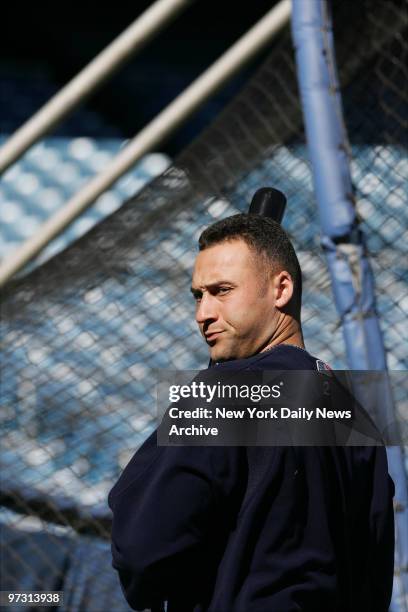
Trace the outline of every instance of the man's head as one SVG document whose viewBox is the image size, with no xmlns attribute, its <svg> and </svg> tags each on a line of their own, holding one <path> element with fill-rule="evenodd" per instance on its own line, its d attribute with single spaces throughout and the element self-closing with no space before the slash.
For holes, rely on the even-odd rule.
<svg viewBox="0 0 408 612">
<path fill-rule="evenodd" d="M 293 333 L 300 333 L 301 271 L 295 252 L 286 234 L 279 224 L 270 219 L 258 215 L 238 214 L 215 223 L 206 229 L 199 238 L 199 250 L 193 274 L 192 292 L 196 300 L 196 319 L 201 332 L 210 348 L 211 358 L 215 361 L 243 358 L 260 352 L 267 346 L 293 340 Z"/>
</svg>

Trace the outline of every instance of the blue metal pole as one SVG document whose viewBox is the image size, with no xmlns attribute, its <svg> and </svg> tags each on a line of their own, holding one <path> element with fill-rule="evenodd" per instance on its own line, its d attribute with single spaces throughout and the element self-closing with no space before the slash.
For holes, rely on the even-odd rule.
<svg viewBox="0 0 408 612">
<path fill-rule="evenodd" d="M 331 19 L 327 0 L 292 0 L 292 31 L 296 54 L 298 78 L 302 101 L 306 132 L 322 232 L 322 244 L 328 263 L 336 305 L 341 320 L 350 370 L 386 370 L 386 358 L 382 336 L 376 311 L 374 282 L 363 234 L 359 226 L 355 208 L 349 163 L 351 155 L 344 122 L 335 59 Z M 408 611 L 408 504 L 406 475 L 404 470 L 402 449 L 396 445 L 387 449 L 390 473 L 396 485 L 396 492 L 394 500 L 396 531 L 396 551 L 393 595 L 390 611 L 399 612 Z"/>
</svg>

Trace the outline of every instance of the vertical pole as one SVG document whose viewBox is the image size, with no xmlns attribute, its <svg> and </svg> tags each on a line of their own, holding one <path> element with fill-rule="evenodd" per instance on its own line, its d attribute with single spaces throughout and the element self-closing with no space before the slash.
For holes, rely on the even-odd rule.
<svg viewBox="0 0 408 612">
<path fill-rule="evenodd" d="M 309 151 L 322 231 L 322 245 L 326 255 L 336 304 L 341 320 L 350 369 L 358 370 L 386 370 L 386 359 L 383 340 L 376 311 L 374 282 L 363 234 L 358 222 L 355 206 L 349 164 L 351 155 L 344 122 L 336 68 L 331 20 L 326 0 L 292 0 L 292 30 L 296 53 L 298 75 Z M 397 487 L 394 501 L 396 532 L 396 551 L 394 585 L 391 609 L 398 612 L 407 611 L 408 581 L 408 545 L 407 536 L 408 514 L 407 483 L 404 469 L 402 448 L 396 446 L 387 448 L 390 473 Z"/>
</svg>

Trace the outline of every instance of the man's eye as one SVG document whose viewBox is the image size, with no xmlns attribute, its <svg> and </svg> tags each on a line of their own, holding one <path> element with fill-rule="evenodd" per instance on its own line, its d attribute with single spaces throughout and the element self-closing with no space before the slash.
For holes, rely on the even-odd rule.
<svg viewBox="0 0 408 612">
<path fill-rule="evenodd" d="M 231 289 L 228 287 L 219 287 L 218 289 L 218 293 L 224 294 L 228 292 Z"/>
</svg>

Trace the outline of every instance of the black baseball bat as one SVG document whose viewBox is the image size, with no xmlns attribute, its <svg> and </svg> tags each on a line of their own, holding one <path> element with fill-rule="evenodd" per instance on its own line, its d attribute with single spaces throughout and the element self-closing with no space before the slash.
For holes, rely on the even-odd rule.
<svg viewBox="0 0 408 612">
<path fill-rule="evenodd" d="M 274 188 L 263 187 L 257 190 L 254 195 L 251 202 L 248 213 L 251 214 L 257 214 L 271 218 L 277 222 L 281 223 L 285 210 L 287 200 L 284 194 L 280 191 Z"/>
</svg>

